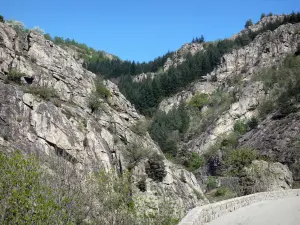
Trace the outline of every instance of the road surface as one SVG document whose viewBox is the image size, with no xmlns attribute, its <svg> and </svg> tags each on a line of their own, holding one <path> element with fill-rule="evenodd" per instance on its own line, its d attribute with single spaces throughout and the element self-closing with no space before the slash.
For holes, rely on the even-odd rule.
<svg viewBox="0 0 300 225">
<path fill-rule="evenodd" d="M 286 198 L 274 200 L 264 201 L 256 203 L 250 205 L 239 209 L 233 212 L 229 213 L 214 220 L 206 225 L 300 225 L 300 197 L 292 197 L 290 198 Z"/>
</svg>

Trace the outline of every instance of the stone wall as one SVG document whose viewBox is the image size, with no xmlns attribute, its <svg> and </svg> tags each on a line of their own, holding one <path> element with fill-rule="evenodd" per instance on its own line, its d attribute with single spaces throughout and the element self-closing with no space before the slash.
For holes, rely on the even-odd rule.
<svg viewBox="0 0 300 225">
<path fill-rule="evenodd" d="M 254 203 L 266 200 L 270 200 L 288 197 L 300 196 L 300 189 L 292 189 L 287 191 L 263 192 L 258 193 L 227 200 L 203 206 L 197 207 L 191 210 L 183 220 L 178 225 L 197 225 L 204 224 L 223 215 Z"/>
</svg>

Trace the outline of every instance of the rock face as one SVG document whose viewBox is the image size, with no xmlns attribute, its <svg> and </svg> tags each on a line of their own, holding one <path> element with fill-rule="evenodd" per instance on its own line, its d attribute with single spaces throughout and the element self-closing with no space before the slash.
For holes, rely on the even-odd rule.
<svg viewBox="0 0 300 225">
<path fill-rule="evenodd" d="M 16 149 L 29 153 L 35 153 L 40 156 L 47 157 L 62 157 L 66 163 L 75 165 L 79 171 L 84 168 L 92 169 L 96 167 L 108 169 L 113 168 L 121 170 L 127 167 L 128 161 L 124 156 L 129 144 L 137 140 L 142 143 L 143 147 L 151 149 L 151 152 L 161 154 L 159 148 L 152 140 L 149 135 L 140 136 L 131 131 L 132 126 L 143 117 L 138 114 L 134 108 L 119 91 L 117 86 L 109 81 L 103 82 L 113 96 L 108 101 L 103 100 L 100 112 L 94 113 L 88 108 L 89 96 L 95 88 L 94 79 L 96 75 L 83 69 L 75 57 L 38 34 L 30 32 L 23 37 L 19 35 L 12 29 L 5 24 L 0 23 L 0 149 L 4 151 L 12 151 Z M 157 182 L 148 177 L 145 172 L 145 160 L 140 162 L 134 170 L 134 177 L 137 182 L 141 176 L 146 176 L 147 192 L 142 194 L 155 199 L 163 193 L 169 196 L 183 208 L 188 208 L 198 204 L 203 204 L 203 200 L 198 199 L 202 191 L 193 174 L 181 169 L 164 159 L 167 175 L 162 182 Z M 39 87 L 42 91 L 54 89 L 58 96 L 50 101 L 31 94 L 32 87 Z M 21 85 L 7 81 L 8 73 L 13 69 L 23 74 Z M 136 194 L 141 194 L 137 188 Z M 181 177 L 185 178 L 183 183 Z"/>
<path fill-rule="evenodd" d="M 214 90 L 220 90 L 226 92 L 234 91 L 238 83 L 242 83 L 242 86 L 235 96 L 235 100 L 228 108 L 230 109 L 223 113 L 203 132 L 192 137 L 190 141 L 187 143 L 188 149 L 200 153 L 207 150 L 210 145 L 214 144 L 217 138 L 222 135 L 227 134 L 233 130 L 233 126 L 236 120 L 241 119 L 248 119 L 257 114 L 257 107 L 264 97 L 263 85 L 259 82 L 253 83 L 252 78 L 264 69 L 280 64 L 287 55 L 295 53 L 300 44 L 300 33 L 299 35 L 300 24 L 287 24 L 281 26 L 272 32 L 268 31 L 259 35 L 248 45 L 224 55 L 219 66 L 206 76 L 208 81 L 202 82 L 196 82 L 189 87 L 187 91 L 180 92 L 169 98 L 162 101 L 159 108 L 164 111 L 170 110 L 173 106 L 177 106 L 180 100 L 189 101 L 194 94 L 198 92 L 206 93 L 210 95 Z M 217 82 L 210 82 L 212 77 L 217 77 Z M 252 29 L 258 26 L 262 26 L 261 22 Z M 263 20 L 266 23 L 267 18 Z"/>
<path fill-rule="evenodd" d="M 179 65 L 186 60 L 185 59 L 188 54 L 195 55 L 195 53 L 201 50 L 203 50 L 203 43 L 188 43 L 190 44 L 185 44 L 178 50 L 173 54 L 171 58 L 168 58 L 164 65 L 164 71 L 166 71 L 172 66 L 177 67 L 175 66 Z"/>
<path fill-rule="evenodd" d="M 280 163 L 269 163 L 265 161 L 260 160 L 254 160 L 249 167 L 245 168 L 246 175 L 248 179 L 255 181 L 252 187 L 253 189 L 252 193 L 256 192 L 273 191 L 277 191 L 289 189 L 291 188 L 293 181 L 292 173 L 287 166 Z"/>
<path fill-rule="evenodd" d="M 296 113 L 283 118 L 279 118 L 275 115 L 271 115 L 262 122 L 257 129 L 251 131 L 244 135 L 240 142 L 240 147 L 249 147 L 257 149 L 260 153 L 271 159 L 289 166 L 293 173 L 294 180 L 300 181 L 299 165 L 300 155 L 299 147 L 300 119 L 300 115 Z M 294 161 L 298 158 L 298 160 Z"/>
</svg>

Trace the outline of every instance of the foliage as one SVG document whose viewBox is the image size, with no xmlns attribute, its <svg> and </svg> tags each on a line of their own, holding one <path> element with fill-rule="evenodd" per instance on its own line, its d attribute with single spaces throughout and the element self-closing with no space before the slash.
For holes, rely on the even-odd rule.
<svg viewBox="0 0 300 225">
<path fill-rule="evenodd" d="M 265 13 L 262 13 L 260 17 L 260 20 L 264 18 L 265 17 L 266 17 Z"/>
<path fill-rule="evenodd" d="M 92 113 L 93 113 L 99 110 L 103 106 L 101 98 L 107 100 L 112 96 L 111 92 L 109 91 L 103 83 L 103 81 L 99 76 L 95 81 L 95 90 L 91 92 L 91 93 L 88 99 L 88 107 L 91 109 Z"/>
<path fill-rule="evenodd" d="M 113 96 L 112 95 L 111 93 L 104 84 L 102 79 L 101 78 L 97 78 L 95 82 L 96 94 L 97 92 L 98 96 L 106 99 Z"/>
<path fill-rule="evenodd" d="M 146 172 L 148 176 L 149 177 L 156 181 L 161 182 L 163 181 L 163 179 L 166 175 L 165 167 L 162 156 L 161 156 L 157 154 L 153 154 L 148 160 L 145 167 L 146 168 Z"/>
<path fill-rule="evenodd" d="M 166 61 L 173 53 L 169 52 L 163 56 L 155 59 L 147 63 L 145 62 L 142 63 L 138 62 L 125 60 L 125 61 L 121 60 L 117 58 L 110 59 L 105 56 L 104 52 L 100 51 L 96 52 L 96 51 L 89 57 L 85 58 L 85 64 L 87 69 L 97 74 L 104 75 L 106 78 L 119 77 L 123 75 L 134 75 L 151 72 L 155 72 L 161 69 L 164 65 Z"/>
<path fill-rule="evenodd" d="M 167 113 L 161 111 L 157 111 L 149 128 L 149 132 L 151 136 L 159 145 L 164 153 L 169 153 L 174 156 L 178 155 L 177 154 L 177 142 L 180 137 L 178 137 L 186 132 L 189 125 L 189 117 L 184 104 L 182 102 L 178 108 L 174 108 Z"/>
<path fill-rule="evenodd" d="M 0 16 L 0 22 L 4 23 L 5 21 L 3 16 L 1 14 Z"/>
<path fill-rule="evenodd" d="M 147 134 L 149 126 L 149 122 L 145 120 L 139 119 L 141 120 L 138 120 L 135 124 L 131 126 L 131 130 L 135 133 L 141 136 L 145 136 Z"/>
<path fill-rule="evenodd" d="M 192 97 L 188 104 L 193 107 L 198 108 L 200 110 L 206 105 L 210 104 L 209 97 L 207 94 L 203 93 L 198 93 Z"/>
<path fill-rule="evenodd" d="M 199 39 L 198 37 L 194 38 L 193 37 L 192 43 L 204 43 L 205 41 L 204 37 L 202 34 Z"/>
<path fill-rule="evenodd" d="M 258 153 L 256 150 L 244 148 L 242 149 L 235 149 L 227 152 L 224 162 L 226 167 L 229 169 L 229 174 L 233 175 L 234 176 L 239 176 L 241 173 L 243 168 L 249 165 L 250 165 L 253 160 L 257 159 L 258 155 Z"/>
<path fill-rule="evenodd" d="M 285 116 L 298 110 L 297 105 L 300 101 L 300 90 L 299 92 L 300 84 L 300 75 L 299 77 L 300 69 L 300 56 L 287 56 L 282 64 L 277 68 L 273 68 L 265 71 L 255 79 L 262 81 L 266 90 L 269 94 L 268 98 L 258 107 L 259 113 L 260 118 L 264 119 L 268 114 L 276 110 L 283 116 Z"/>
<path fill-rule="evenodd" d="M 9 156 L 0 152 L 0 224 L 66 224 L 70 225 L 77 224 L 86 224 L 117 225 L 138 225 L 142 224 L 157 225 L 174 225 L 178 223 L 178 216 L 175 216 L 174 209 L 174 204 L 164 198 L 155 204 L 146 202 L 146 201 L 137 197 L 133 198 L 131 185 L 130 172 L 125 172 L 119 177 L 115 171 L 106 171 L 101 170 L 92 173 L 84 171 L 85 188 L 81 188 L 83 176 L 78 174 L 74 167 L 68 165 L 63 161 L 57 158 L 45 159 L 38 159 L 32 156 L 26 157 L 17 152 Z M 39 160 L 43 161 L 43 167 L 39 164 Z M 46 170 L 44 165 L 48 165 Z"/>
<path fill-rule="evenodd" d="M 215 196 L 218 197 L 222 196 L 225 197 L 229 198 L 233 196 L 233 194 L 231 190 L 227 187 L 221 186 L 223 187 L 219 187 L 215 193 Z"/>
<path fill-rule="evenodd" d="M 257 128 L 258 124 L 258 119 L 255 117 L 251 117 L 246 123 L 246 125 L 249 131 L 250 130 Z"/>
<path fill-rule="evenodd" d="M 53 88 L 51 88 L 44 86 L 30 86 L 32 87 L 28 87 L 25 91 L 28 93 L 30 93 L 39 97 L 47 101 L 51 100 L 53 98 L 59 97 L 58 96 L 56 92 Z"/>
<path fill-rule="evenodd" d="M 248 28 L 253 25 L 253 23 L 251 19 L 250 19 L 246 21 L 245 28 Z"/>
<path fill-rule="evenodd" d="M 189 155 L 189 157 L 186 163 L 187 168 L 191 171 L 195 171 L 196 170 L 204 165 L 204 159 L 196 153 L 195 152 L 191 152 Z"/>
<path fill-rule="evenodd" d="M 212 71 L 216 66 L 220 64 L 220 61 L 223 55 L 232 51 L 233 50 L 247 45 L 258 35 L 269 30 L 272 31 L 279 27 L 280 25 L 288 23 L 295 23 L 300 20 L 300 13 L 293 15 L 286 15 L 283 21 L 278 20 L 267 23 L 265 26 L 255 32 L 248 30 L 233 40 L 226 39 L 212 43 L 206 43 L 205 47 L 205 51 L 199 51 L 194 55 L 188 54 L 185 61 L 176 67 L 172 67 L 166 72 L 157 75 L 152 79 L 147 79 L 139 83 L 134 82 L 130 72 L 124 73 L 119 73 L 124 75 L 120 77 L 119 87 L 122 92 L 135 106 L 139 111 L 146 115 L 152 115 L 162 98 L 169 96 L 180 91 L 190 83 L 201 78 Z M 97 72 L 97 70 L 92 70 L 93 72 Z"/>
<path fill-rule="evenodd" d="M 130 172 L 136 166 L 137 166 L 139 162 L 140 162 L 144 159 L 151 157 L 151 149 L 148 148 L 143 145 L 142 141 L 136 139 L 131 143 L 127 144 L 127 147 L 125 152 L 124 153 L 124 157 L 127 159 L 128 163 L 128 168 L 127 168 Z"/>
<path fill-rule="evenodd" d="M 72 220 L 68 216 L 68 208 L 62 209 L 62 205 L 58 203 L 56 197 L 49 187 L 45 186 L 41 179 L 42 173 L 35 157 L 30 157 L 26 158 L 19 153 L 15 153 L 10 157 L 0 152 L 0 169 L 1 173 L 0 182 L 0 223 L 3 224 L 72 224 Z M 68 203 L 69 203 L 69 199 L 63 199 Z"/>
<path fill-rule="evenodd" d="M 274 110 L 275 107 L 273 101 L 271 100 L 265 100 L 265 101 L 261 103 L 258 107 L 259 116 L 260 118 L 264 118 L 270 113 Z"/>
<path fill-rule="evenodd" d="M 98 96 L 96 92 L 92 92 L 88 99 L 88 106 L 91 110 L 92 114 L 93 113 L 97 111 L 101 108 L 102 108 L 102 102 Z"/>
<path fill-rule="evenodd" d="M 30 30 L 41 35 L 44 35 L 45 33 L 45 31 L 38 26 L 36 26 Z"/>
<path fill-rule="evenodd" d="M 14 70 L 10 70 L 7 75 L 7 81 L 10 82 L 10 81 L 18 84 L 21 84 L 21 78 L 27 75 L 17 70 L 12 69 Z"/>
<path fill-rule="evenodd" d="M 217 186 L 217 181 L 215 177 L 211 176 L 209 176 L 206 182 L 207 189 L 210 190 L 215 189 Z"/>
<path fill-rule="evenodd" d="M 236 132 L 238 134 L 242 135 L 246 133 L 247 131 L 247 126 L 244 120 L 237 120 L 234 125 L 234 132 Z"/>
<path fill-rule="evenodd" d="M 28 29 L 27 31 L 25 24 L 23 22 L 14 20 L 6 20 L 5 23 L 14 29 L 19 35 L 23 36 L 27 33 Z"/>
</svg>

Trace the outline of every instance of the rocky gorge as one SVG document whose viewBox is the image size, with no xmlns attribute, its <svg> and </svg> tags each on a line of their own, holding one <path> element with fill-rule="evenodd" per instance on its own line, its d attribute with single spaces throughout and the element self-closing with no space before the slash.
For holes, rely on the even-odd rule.
<svg viewBox="0 0 300 225">
<path fill-rule="evenodd" d="M 294 181 L 300 182 L 299 125 L 298 98 L 293 95 L 291 103 L 294 107 L 292 111 L 284 115 L 276 109 L 277 96 L 284 92 L 284 88 L 279 81 L 271 89 L 261 75 L 270 69 L 279 70 L 289 56 L 295 58 L 295 73 L 298 74 L 298 57 L 300 50 L 300 23 L 285 23 L 272 30 L 268 30 L 259 34 L 245 46 L 235 49 L 221 56 L 220 63 L 211 72 L 193 82 L 179 92 L 161 99 L 157 111 L 167 114 L 183 106 L 189 117 L 189 124 L 184 132 L 178 131 L 170 132 L 170 137 L 176 139 L 176 147 L 170 144 L 171 148 L 179 148 L 177 155 L 188 153 L 197 157 L 192 160 L 193 168 L 177 162 L 173 155 L 163 149 L 153 136 L 150 125 L 157 118 L 142 115 L 127 98 L 119 81 L 114 83 L 114 79 L 103 79 L 100 74 L 96 74 L 86 69 L 85 62 L 76 48 L 59 45 L 50 40 L 45 39 L 44 35 L 34 30 L 20 32 L 7 23 L 0 22 L 0 151 L 9 154 L 20 151 L 24 155 L 36 155 L 46 169 L 60 178 L 59 172 L 49 165 L 53 161 L 59 160 L 82 176 L 80 183 L 85 185 L 89 171 L 105 171 L 123 177 L 129 170 L 130 178 L 130 198 L 142 200 L 142 210 L 152 210 L 161 200 L 166 198 L 174 204 L 173 210 L 181 217 L 188 209 L 219 200 L 211 197 L 212 193 L 224 191 L 223 186 L 232 187 L 237 193 L 226 197 L 234 197 L 255 192 L 284 190 L 292 188 Z M 188 43 L 170 56 L 159 71 L 134 75 L 132 79 L 135 85 L 160 77 L 169 70 L 174 70 L 198 52 L 205 52 L 211 43 Z M 263 17 L 259 22 L 228 39 L 233 40 L 247 33 L 256 32 L 272 22 L 284 20 L 284 16 L 276 16 Z M 274 98 L 273 108 L 261 116 L 261 109 L 270 98 Z M 227 152 L 232 152 L 244 160 L 238 153 L 245 154 L 245 163 L 239 161 Z M 226 163 L 228 171 L 222 171 L 221 175 L 211 170 L 223 170 Z M 198 106 L 193 108 L 191 102 L 198 97 Z M 238 173 L 229 174 L 237 163 Z M 181 124 L 175 114 L 171 120 Z M 114 60 L 113 56 L 106 54 L 107 60 Z"/>
</svg>

